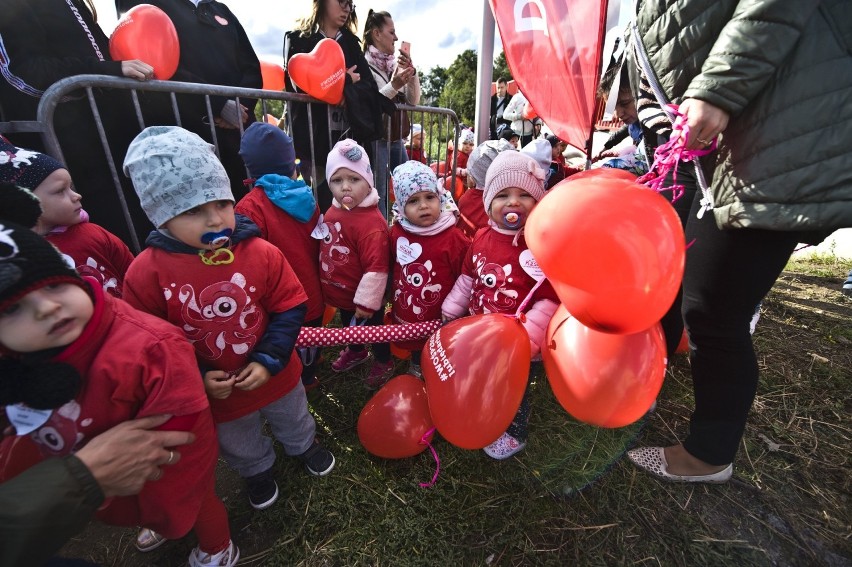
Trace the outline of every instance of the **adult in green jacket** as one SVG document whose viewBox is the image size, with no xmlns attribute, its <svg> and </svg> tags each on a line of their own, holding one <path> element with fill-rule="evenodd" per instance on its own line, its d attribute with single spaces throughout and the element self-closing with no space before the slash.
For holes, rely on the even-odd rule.
<svg viewBox="0 0 852 567">
<path fill-rule="evenodd" d="M 71 537 L 84 528 L 107 497 L 137 494 L 148 480 L 155 481 L 162 475 L 161 467 L 179 462 L 180 454 L 169 448 L 191 443 L 194 436 L 189 432 L 151 430 L 164 424 L 171 416 L 150 416 L 122 423 L 94 438 L 74 455 L 47 460 L 34 466 L 0 486 L 0 565 L 11 567 L 41 565 L 49 558 Z"/>
<path fill-rule="evenodd" d="M 812 242 L 841 227 L 852 226 L 852 2 L 843 0 L 641 0 L 631 35 L 636 63 L 657 89 L 660 99 L 678 104 L 689 125 L 688 149 L 706 148 L 716 136 L 719 144 L 706 171 L 710 190 L 697 194 L 685 228 L 687 242 L 695 240 L 688 250 L 683 285 L 683 314 L 690 341 L 690 355 L 696 406 L 691 418 L 689 435 L 681 445 L 633 449 L 628 456 L 640 467 L 666 480 L 689 482 L 727 482 L 757 387 L 758 367 L 748 327 L 755 307 L 770 289 L 798 242 Z"/>
</svg>

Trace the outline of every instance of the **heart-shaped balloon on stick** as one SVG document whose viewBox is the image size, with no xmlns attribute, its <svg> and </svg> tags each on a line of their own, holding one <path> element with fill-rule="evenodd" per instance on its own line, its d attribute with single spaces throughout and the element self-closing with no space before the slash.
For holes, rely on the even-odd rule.
<svg viewBox="0 0 852 567">
<path fill-rule="evenodd" d="M 331 38 L 325 38 L 319 42 L 311 52 L 306 54 L 302 53 L 293 55 L 288 62 L 288 72 L 292 81 L 300 89 L 310 96 L 333 105 L 338 105 L 342 100 L 346 74 L 345 61 L 341 46 Z"/>
<path fill-rule="evenodd" d="M 122 16 L 110 38 L 109 49 L 112 60 L 119 61 L 138 59 L 154 67 L 154 78 L 161 80 L 169 80 L 177 70 L 180 57 L 180 47 L 177 33 L 173 23 L 167 14 L 161 9 L 149 4 L 141 4 L 132 8 Z"/>
</svg>

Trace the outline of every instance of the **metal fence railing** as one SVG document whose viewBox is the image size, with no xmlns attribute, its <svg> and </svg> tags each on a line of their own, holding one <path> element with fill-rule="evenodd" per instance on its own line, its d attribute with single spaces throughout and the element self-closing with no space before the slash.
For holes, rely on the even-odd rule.
<svg viewBox="0 0 852 567">
<path fill-rule="evenodd" d="M 141 248 L 127 198 L 122 187 L 122 180 L 126 181 L 114 152 L 109 127 L 105 125 L 101 105 L 113 93 L 123 91 L 129 93 L 133 115 L 122 119 L 132 121 L 131 129 L 140 130 L 160 122 L 146 122 L 148 114 L 145 107 L 151 97 L 148 93 L 164 93 L 157 100 L 162 109 L 164 95 L 169 100 L 171 113 L 170 124 L 182 125 L 185 121 L 178 97 L 189 96 L 199 97 L 206 109 L 205 132 L 196 132 L 212 142 L 221 157 L 211 97 L 233 99 L 239 105 L 241 100 L 248 99 L 257 100 L 256 112 L 260 121 L 275 109 L 282 108 L 284 130 L 293 135 L 287 120 L 292 103 L 314 103 L 307 105 L 310 136 L 311 156 L 298 156 L 309 160 L 315 170 L 309 173 L 316 194 L 316 180 L 324 177 L 324 172 L 316 172 L 316 152 L 329 150 L 315 147 L 316 128 L 311 108 L 321 104 L 329 114 L 340 107 L 330 106 L 304 94 L 214 85 L 166 81 L 153 81 L 142 83 L 130 79 L 99 75 L 77 75 L 60 80 L 48 88 L 41 97 L 36 121 L 0 121 L 0 134 L 32 133 L 40 135 L 46 152 L 66 164 L 64 148 L 57 135 L 56 124 L 57 113 L 62 112 L 64 101 L 73 93 L 78 96 L 82 90 L 91 110 L 101 147 L 91 149 L 91 160 L 105 160 L 112 177 L 112 188 L 116 191 L 121 210 L 114 213 L 122 215 L 130 236 L 128 244 L 137 254 Z M 451 109 L 397 104 L 397 110 L 408 111 L 410 124 L 422 124 L 422 147 L 443 153 L 448 139 L 455 141 L 459 133 L 459 120 Z M 455 185 L 456 169 L 454 159 L 452 164 L 447 164 L 446 173 Z M 444 161 L 441 154 L 428 161 Z M 332 133 L 329 126 L 328 139 L 332 139 Z"/>
</svg>

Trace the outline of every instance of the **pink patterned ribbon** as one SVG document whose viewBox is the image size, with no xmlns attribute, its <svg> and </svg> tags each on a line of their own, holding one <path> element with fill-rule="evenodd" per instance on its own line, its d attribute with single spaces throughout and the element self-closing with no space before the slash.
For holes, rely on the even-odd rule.
<svg viewBox="0 0 852 567">
<path fill-rule="evenodd" d="M 320 347 L 340 345 L 378 343 L 407 341 L 421 339 L 429 336 L 439 328 L 442 324 L 440 320 L 433 320 L 420 323 L 401 324 L 378 326 L 353 326 L 342 328 L 302 327 L 296 343 L 296 347 Z"/>
</svg>

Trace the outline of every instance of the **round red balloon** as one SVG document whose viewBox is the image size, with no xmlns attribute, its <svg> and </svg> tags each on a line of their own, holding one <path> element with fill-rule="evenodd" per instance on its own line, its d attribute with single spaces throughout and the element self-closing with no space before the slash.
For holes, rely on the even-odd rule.
<svg viewBox="0 0 852 567">
<path fill-rule="evenodd" d="M 553 188 L 532 211 L 525 228 L 526 242 L 562 302 L 571 314 L 586 326 L 604 332 L 626 334 L 639 332 L 658 322 L 671 306 L 681 285 L 685 256 L 685 242 L 680 220 L 671 204 L 664 197 L 641 185 L 622 180 L 599 178 L 563 181 Z"/>
<path fill-rule="evenodd" d="M 529 102 L 528 100 L 524 105 L 522 112 L 522 117 L 527 120 L 531 120 L 537 116 L 537 114 L 535 110 Z"/>
<path fill-rule="evenodd" d="M 428 445 L 419 443 L 423 437 L 433 426 L 429 410 L 425 385 L 422 381 L 411 375 L 402 375 L 392 379 L 379 390 L 366 404 L 359 416 L 357 424 L 357 432 L 361 443 L 369 453 L 383 458 L 396 459 L 414 456 L 425 450 Z M 431 443 L 432 433 L 425 440 Z"/>
<path fill-rule="evenodd" d="M 301 53 L 293 55 L 288 62 L 288 70 L 291 79 L 302 91 L 315 98 L 333 105 L 337 105 L 343 100 L 346 72 L 344 55 L 340 46 L 336 41 L 330 38 L 325 38 L 318 43 L 310 53 Z"/>
<path fill-rule="evenodd" d="M 521 324 L 513 317 L 499 314 L 486 314 L 461 318 L 444 325 L 431 336 L 424 351 L 421 363 L 428 396 L 430 412 L 437 429 L 448 442 L 465 449 L 480 449 L 493 442 L 507 429 L 518 410 L 528 379 L 531 354 L 528 335 Z"/>
<path fill-rule="evenodd" d="M 661 389 L 666 367 L 666 349 L 664 335 L 659 324 L 635 334 L 619 335 L 599 332 L 584 326 L 575 318 L 570 316 L 564 306 L 560 306 L 551 321 L 547 331 L 545 346 L 542 350 L 542 356 L 550 385 L 559 402 L 566 411 L 578 420 L 594 425 L 611 428 L 620 427 L 633 423 L 646 413 Z"/>
<path fill-rule="evenodd" d="M 281 91 L 285 90 L 285 79 L 283 67 L 277 63 L 261 60 L 260 59 L 260 64 L 262 79 L 263 80 L 262 87 L 265 90 Z"/>
<path fill-rule="evenodd" d="M 172 21 L 164 11 L 150 4 L 141 4 L 132 8 L 122 16 L 110 38 L 109 49 L 112 60 L 119 61 L 138 59 L 152 66 L 154 70 L 154 78 L 161 80 L 170 79 L 177 70 L 180 54 L 178 35 Z"/>
</svg>

